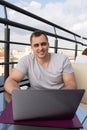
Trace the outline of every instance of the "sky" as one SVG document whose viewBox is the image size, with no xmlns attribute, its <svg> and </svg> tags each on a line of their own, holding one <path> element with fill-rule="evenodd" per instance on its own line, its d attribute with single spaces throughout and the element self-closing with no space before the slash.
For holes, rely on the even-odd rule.
<svg viewBox="0 0 87 130">
<path fill-rule="evenodd" d="M 26 10 L 39 16 L 56 24 L 69 30 L 82 36 L 83 37 L 87 37 L 87 0 L 4 0 L 6 1 L 16 5 Z M 9 9 L 8 14 L 9 19 L 19 21 L 29 25 L 29 24 L 34 26 L 36 27 L 40 27 L 40 23 L 36 23 L 38 24 L 36 26 L 35 23 L 37 21 L 32 21 L 32 18 L 31 20 L 24 16 L 19 16 L 21 15 L 14 11 Z M 43 29 L 44 29 L 44 25 L 41 25 Z M 22 39 L 24 39 L 24 35 L 22 35 Z M 27 35 L 26 38 L 27 39 L 28 37 L 29 36 L 25 33 Z M 15 37 L 19 37 L 21 36 L 17 36 Z M 51 28 L 47 29 L 50 30 L 50 29 Z"/>
</svg>

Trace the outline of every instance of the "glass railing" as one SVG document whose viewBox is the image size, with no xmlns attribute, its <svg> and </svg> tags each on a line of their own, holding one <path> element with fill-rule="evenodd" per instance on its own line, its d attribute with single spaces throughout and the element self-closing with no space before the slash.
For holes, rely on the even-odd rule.
<svg viewBox="0 0 87 130">
<path fill-rule="evenodd" d="M 41 30 L 45 32 L 48 36 L 50 40 L 50 47 L 49 51 L 55 53 L 63 53 L 69 56 L 70 61 L 74 61 L 77 54 L 81 52 L 83 47 L 87 46 L 87 45 L 83 43 L 84 42 L 82 41 L 87 39 L 75 33 L 47 20 L 38 16 L 19 7 L 7 2 L 3 0 L 1 0 L 0 3 L 0 9 L 1 9 L 3 13 L 1 14 L 0 21 L 0 32 L 2 32 L 0 38 L 0 46 L 1 44 L 0 51 L 2 56 L 0 56 L 0 75 L 2 83 L 1 81 L 0 84 L 0 90 L 1 92 L 4 91 L 3 86 L 5 80 L 8 76 L 11 71 L 17 63 L 18 61 L 21 57 L 22 56 L 30 52 L 31 50 L 29 46 L 30 46 L 29 39 L 30 33 L 35 30 Z M 15 19 L 10 16 L 10 11 L 13 11 L 14 13 L 18 13 L 19 18 L 17 19 L 16 17 Z M 28 84 L 26 79 L 25 81 L 22 81 L 21 86 L 26 84 Z M 25 20 L 22 21 L 21 19 L 23 16 Z M 20 32 L 21 36 L 19 38 L 19 34 Z M 29 22 L 26 22 L 26 18 L 27 20 Z"/>
</svg>

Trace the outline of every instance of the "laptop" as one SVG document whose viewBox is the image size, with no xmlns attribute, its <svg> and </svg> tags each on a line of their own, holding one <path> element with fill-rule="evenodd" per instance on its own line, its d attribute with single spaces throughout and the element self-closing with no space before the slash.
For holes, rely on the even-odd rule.
<svg viewBox="0 0 87 130">
<path fill-rule="evenodd" d="M 81 89 L 77 89 L 63 90 L 48 90 L 50 89 L 44 90 L 33 90 L 29 89 L 27 90 L 13 90 L 12 95 L 12 100 L 13 116 L 13 120 L 30 120 L 28 119 L 33 120 L 37 120 L 52 119 L 72 119 L 74 116 L 79 105 L 84 94 L 85 90 Z"/>
</svg>

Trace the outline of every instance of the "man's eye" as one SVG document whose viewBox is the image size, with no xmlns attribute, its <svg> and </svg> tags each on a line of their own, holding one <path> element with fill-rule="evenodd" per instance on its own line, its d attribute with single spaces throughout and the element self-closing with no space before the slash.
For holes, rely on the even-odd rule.
<svg viewBox="0 0 87 130">
<path fill-rule="evenodd" d="M 34 47 L 38 47 L 40 45 L 38 44 L 34 44 Z"/>
<path fill-rule="evenodd" d="M 33 45 L 35 48 L 41 46 L 46 46 L 48 44 L 45 42 L 43 42 L 39 44 L 38 43 Z"/>
<path fill-rule="evenodd" d="M 42 42 L 41 45 L 42 46 L 46 46 L 48 44 L 46 42 Z"/>
</svg>

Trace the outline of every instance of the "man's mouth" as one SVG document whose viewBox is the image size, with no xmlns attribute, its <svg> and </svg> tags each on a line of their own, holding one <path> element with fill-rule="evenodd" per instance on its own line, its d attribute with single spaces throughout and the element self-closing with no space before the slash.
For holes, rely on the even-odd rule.
<svg viewBox="0 0 87 130">
<path fill-rule="evenodd" d="M 44 51 L 40 51 L 39 54 L 43 55 L 44 53 Z"/>
</svg>

